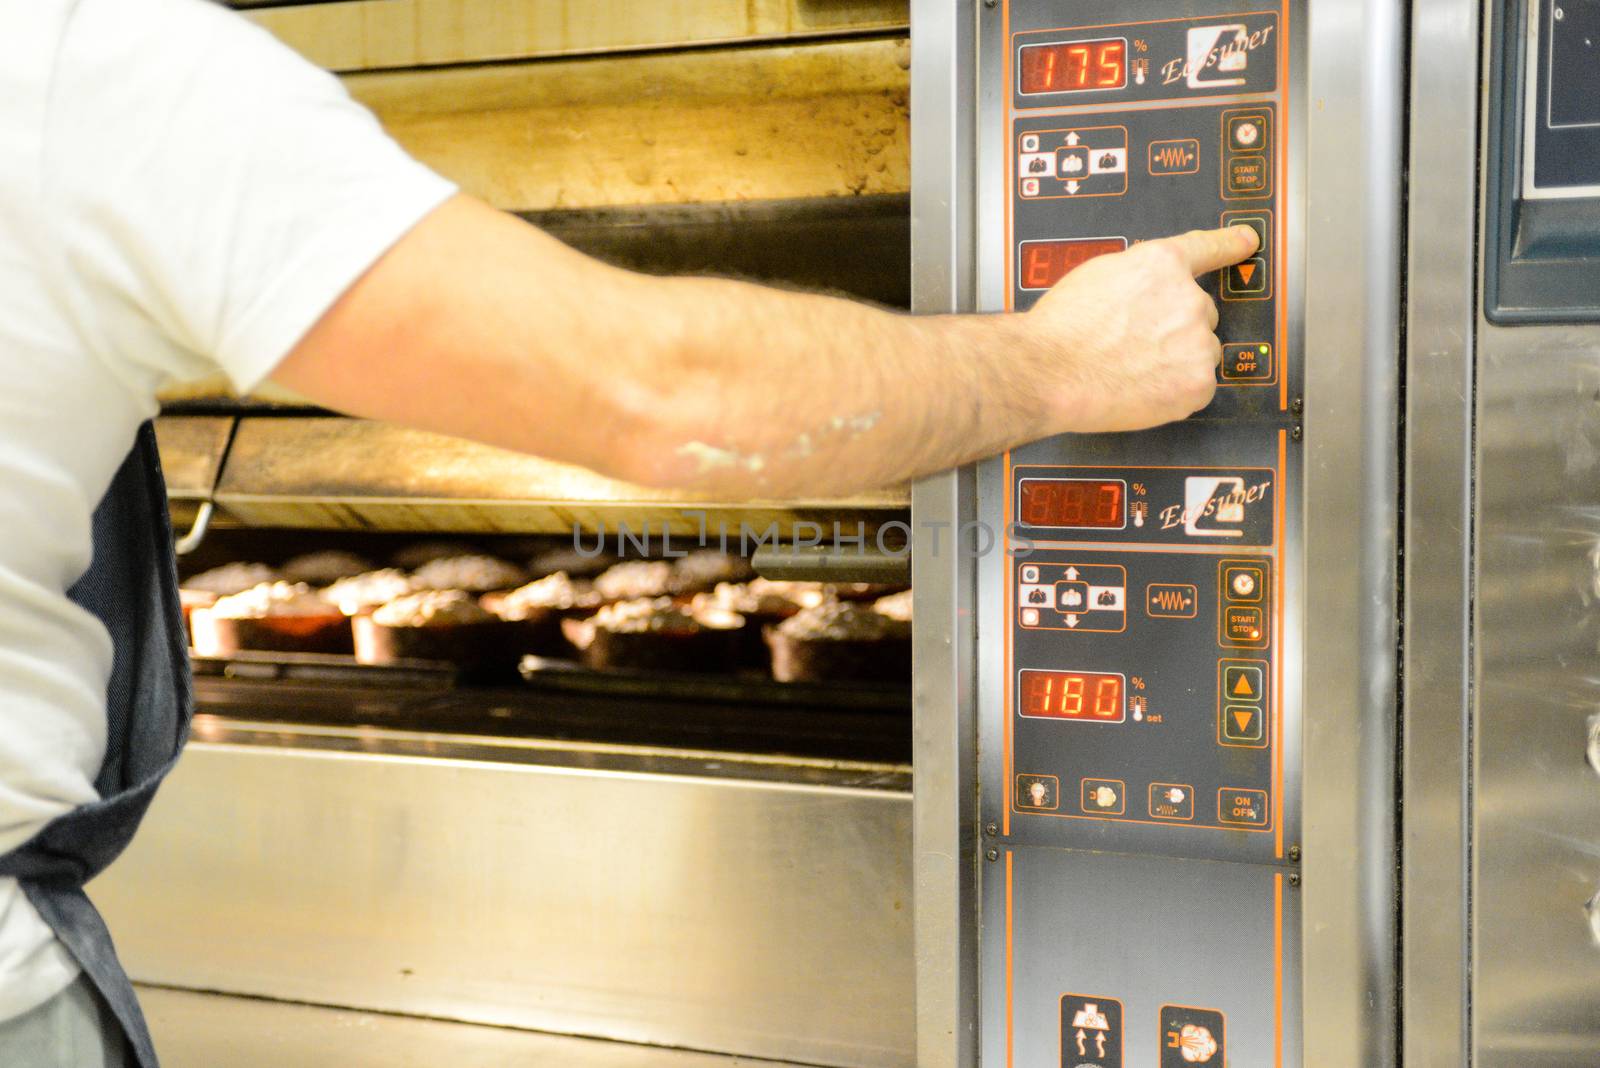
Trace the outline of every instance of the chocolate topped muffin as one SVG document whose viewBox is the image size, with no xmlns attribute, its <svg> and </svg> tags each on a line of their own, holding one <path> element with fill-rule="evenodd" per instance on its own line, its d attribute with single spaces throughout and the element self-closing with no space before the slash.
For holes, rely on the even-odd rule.
<svg viewBox="0 0 1600 1068">
<path fill-rule="evenodd" d="M 673 587 L 673 565 L 666 561 L 649 561 L 639 560 L 616 564 L 597 577 L 594 582 L 594 588 L 605 601 L 621 601 L 657 597 L 669 594 Z"/>
<path fill-rule="evenodd" d="M 337 581 L 371 571 L 374 566 L 371 561 L 356 554 L 339 550 L 326 550 L 295 556 L 281 567 L 283 578 L 292 582 L 303 582 L 313 586 L 327 586 Z"/>
<path fill-rule="evenodd" d="M 556 572 L 506 593 L 486 595 L 482 600 L 483 606 L 504 620 L 523 620 L 538 612 L 555 612 L 564 615 L 590 611 L 600 606 L 601 598 L 591 582 L 576 581 L 564 572 Z"/>
<path fill-rule="evenodd" d="M 904 681 L 910 679 L 911 625 L 852 602 L 832 601 L 803 611 L 765 632 L 771 652 L 773 676 L 781 681 Z"/>
<path fill-rule="evenodd" d="M 461 555 L 433 560 L 416 569 L 411 578 L 413 588 L 419 590 L 459 590 L 477 594 L 514 588 L 528 582 L 528 575 L 521 567 L 493 557 L 481 555 Z"/>
<path fill-rule="evenodd" d="M 607 605 L 590 619 L 565 621 L 564 629 L 589 666 L 601 670 L 726 672 L 736 664 L 742 616 L 715 608 L 697 609 L 677 605 L 668 597 L 630 600 Z"/>
<path fill-rule="evenodd" d="M 528 567 L 531 574 L 541 577 L 559 572 L 563 572 L 575 579 L 591 579 L 618 563 L 617 557 L 612 553 L 601 551 L 586 555 L 572 545 L 541 552 L 530 561 Z"/>
<path fill-rule="evenodd" d="M 716 610 L 735 613 L 747 620 L 741 634 L 741 664 L 746 667 L 765 668 L 767 660 L 767 650 L 762 633 L 766 627 L 776 625 L 798 613 L 804 606 L 794 595 L 797 591 L 784 590 L 770 583 L 760 587 L 757 580 L 747 584 L 719 583 L 712 592 L 696 594 L 690 605 L 697 611 Z"/>
<path fill-rule="evenodd" d="M 394 567 L 365 573 L 338 580 L 322 591 L 322 596 L 339 607 L 347 615 L 354 616 L 364 611 L 387 603 L 412 591 L 411 581 L 405 573 Z"/>
<path fill-rule="evenodd" d="M 524 652 L 530 651 L 522 626 L 501 620 L 480 606 L 475 598 L 462 590 L 425 590 L 403 595 L 353 620 L 357 661 L 379 665 L 407 659 L 449 662 L 467 672 L 481 674 L 510 671 Z"/>
<path fill-rule="evenodd" d="M 755 573 L 744 558 L 715 549 L 699 549 L 672 561 L 672 593 L 691 594 L 710 590 L 720 583 L 736 583 L 751 579 Z"/>
<path fill-rule="evenodd" d="M 305 584 L 279 581 L 259 584 L 250 589 L 218 599 L 212 606 L 195 609 L 191 618 L 195 650 L 205 656 L 229 656 L 241 650 L 292 652 L 349 653 L 351 649 L 351 634 L 345 614 Z"/>
<path fill-rule="evenodd" d="M 430 589 L 401 596 L 375 609 L 371 614 L 374 621 L 389 627 L 417 627 L 487 622 L 494 620 L 493 616 L 479 605 L 476 600 L 462 590 L 442 590 Z"/>
</svg>

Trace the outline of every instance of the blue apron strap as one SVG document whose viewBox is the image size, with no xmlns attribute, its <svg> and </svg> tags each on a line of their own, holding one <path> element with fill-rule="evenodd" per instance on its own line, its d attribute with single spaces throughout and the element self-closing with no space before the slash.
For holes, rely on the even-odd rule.
<svg viewBox="0 0 1600 1068">
<path fill-rule="evenodd" d="M 107 751 L 95 784 L 101 798 L 56 818 L 22 846 L 0 858 L 0 875 L 17 878 L 31 903 L 75 957 L 122 1024 L 138 1068 L 157 1068 L 156 1056 L 132 987 L 117 958 L 108 930 L 82 887 L 112 863 L 130 842 L 162 779 L 175 763 L 187 735 L 193 700 L 165 491 L 152 423 L 146 423 L 93 517 L 94 558 L 89 570 L 68 594 L 102 621 L 113 638 L 113 666 L 107 692 Z"/>
</svg>

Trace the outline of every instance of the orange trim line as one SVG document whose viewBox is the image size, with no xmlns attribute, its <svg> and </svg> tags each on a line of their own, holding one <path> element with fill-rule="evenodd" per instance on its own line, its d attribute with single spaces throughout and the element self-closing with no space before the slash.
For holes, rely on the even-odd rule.
<svg viewBox="0 0 1600 1068">
<path fill-rule="evenodd" d="M 1279 366 L 1280 412 L 1288 409 L 1287 354 L 1284 346 L 1287 333 L 1287 306 L 1289 302 L 1287 287 L 1286 209 L 1290 184 L 1287 169 L 1287 146 L 1292 126 L 1289 95 L 1290 76 L 1289 29 L 1291 2 L 1284 2 L 1280 18 L 1278 78 L 1279 82 L 1276 157 L 1276 177 L 1280 194 L 1275 220 L 1274 266 L 1277 277 L 1277 351 Z"/>
<path fill-rule="evenodd" d="M 1283 973 L 1283 873 L 1274 873 L 1274 988 L 1275 1068 L 1282 1068 L 1284 1062 L 1283 993 L 1284 978 Z"/>
<path fill-rule="evenodd" d="M 1014 1065 L 1013 956 L 1013 923 L 1014 853 L 1008 849 L 1005 855 L 1006 872 L 1005 941 L 1006 978 L 1005 983 L 1006 1043 L 1006 1061 L 1008 1068 Z"/>
<path fill-rule="evenodd" d="M 1273 716 L 1272 730 L 1274 734 L 1273 757 L 1273 803 L 1275 812 L 1281 811 L 1283 802 L 1283 743 L 1282 726 L 1284 703 L 1283 590 L 1284 586 L 1283 545 L 1285 533 L 1284 514 L 1284 493 L 1277 494 L 1275 523 L 1274 548 L 1275 573 L 1273 587 L 1275 646 L 1277 652 L 1274 658 L 1275 690 L 1272 702 L 1277 714 Z M 1287 432 L 1281 429 L 1278 433 L 1278 483 L 1282 487 L 1286 463 L 1286 448 Z M 1284 856 L 1283 820 L 1276 819 L 1275 855 L 1279 860 Z"/>
<path fill-rule="evenodd" d="M 1005 615 L 1001 628 L 1003 645 L 1004 687 L 1002 738 L 1004 783 L 1011 783 L 1014 775 L 1012 752 L 1014 721 L 1012 627 L 1016 608 L 1013 602 L 1015 563 L 1010 553 L 1009 535 L 1012 491 L 1011 454 L 1007 450 L 1003 462 L 1005 477 L 1003 496 L 1004 512 L 1001 525 L 1003 552 L 1001 564 L 1004 571 L 1003 603 Z M 1003 803 L 1002 820 L 1002 833 L 1008 836 L 1011 832 L 1011 812 L 1014 798 L 1009 789 Z"/>
</svg>

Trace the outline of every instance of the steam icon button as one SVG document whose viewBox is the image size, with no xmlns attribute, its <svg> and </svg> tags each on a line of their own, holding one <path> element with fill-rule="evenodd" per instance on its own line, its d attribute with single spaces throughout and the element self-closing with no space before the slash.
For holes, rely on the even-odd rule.
<svg viewBox="0 0 1600 1068">
<path fill-rule="evenodd" d="M 1096 778 L 1084 778 L 1081 784 L 1081 809 L 1087 815 L 1122 815 L 1125 810 L 1125 787 L 1123 782 L 1119 780 Z"/>
<path fill-rule="evenodd" d="M 1186 784 L 1162 783 L 1152 783 L 1149 788 L 1148 811 L 1152 818 L 1166 820 L 1187 821 L 1193 819 L 1193 788 Z"/>
</svg>

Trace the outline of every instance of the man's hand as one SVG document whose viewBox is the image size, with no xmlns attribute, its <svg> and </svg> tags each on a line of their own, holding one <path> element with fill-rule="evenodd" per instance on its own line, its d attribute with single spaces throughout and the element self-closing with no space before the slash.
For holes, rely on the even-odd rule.
<svg viewBox="0 0 1600 1068">
<path fill-rule="evenodd" d="M 1040 381 L 1051 383 L 1048 415 L 1052 432 L 1098 432 L 1142 429 L 1186 417 L 1210 404 L 1222 348 L 1215 333 L 1219 316 L 1215 302 L 1194 279 L 1241 261 L 1255 251 L 1258 237 L 1249 227 L 1237 226 L 1220 230 L 1198 231 L 1139 244 L 1121 253 L 1095 258 L 1068 274 L 1021 319 L 1045 353 Z"/>
</svg>

